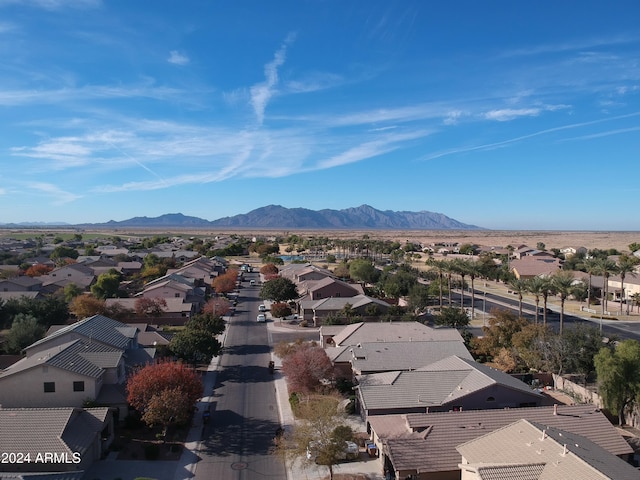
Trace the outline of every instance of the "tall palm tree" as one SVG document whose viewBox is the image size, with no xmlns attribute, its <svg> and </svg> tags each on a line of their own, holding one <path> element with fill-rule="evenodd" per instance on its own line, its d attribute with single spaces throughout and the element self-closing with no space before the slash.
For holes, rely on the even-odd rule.
<svg viewBox="0 0 640 480">
<path fill-rule="evenodd" d="M 467 271 L 469 275 L 471 282 L 471 296 L 472 294 L 471 303 L 471 317 L 475 319 L 475 296 L 474 279 L 482 275 L 482 267 L 480 263 L 476 260 L 467 260 Z"/>
<path fill-rule="evenodd" d="M 617 272 L 621 279 L 620 313 L 622 316 L 623 310 L 623 303 L 625 300 L 625 295 L 624 282 L 628 273 L 631 276 L 635 277 L 636 275 L 635 269 L 638 263 L 637 257 L 631 256 L 626 254 L 622 254 L 618 259 L 617 268 Z M 629 315 L 629 305 L 627 302 L 627 310 L 626 314 Z"/>
<path fill-rule="evenodd" d="M 546 286 L 548 282 L 545 278 L 541 277 L 533 277 L 525 281 L 526 285 L 525 286 L 527 291 L 533 295 L 534 295 L 536 308 L 535 317 L 535 323 L 538 324 L 539 311 L 539 307 L 540 299 Z M 546 317 L 546 305 L 544 309 Z"/>
<path fill-rule="evenodd" d="M 460 276 L 461 280 L 461 303 L 460 308 L 464 309 L 464 299 L 465 281 L 465 277 L 467 274 L 467 261 L 463 259 L 455 259 L 453 262 L 454 272 Z"/>
<path fill-rule="evenodd" d="M 611 274 L 615 274 L 617 271 L 617 267 L 616 263 L 611 260 L 607 258 L 599 258 L 598 261 L 598 272 L 603 278 L 603 286 L 602 315 L 604 316 L 607 310 L 608 294 L 608 280 Z"/>
<path fill-rule="evenodd" d="M 523 317 L 522 310 L 522 306 L 523 295 L 527 290 L 527 285 L 525 280 L 513 277 L 512 279 L 507 282 L 509 286 L 514 292 L 518 294 L 519 306 L 519 317 Z"/>
<path fill-rule="evenodd" d="M 640 311 L 640 293 L 637 292 L 633 294 L 632 293 L 631 298 L 635 304 L 635 306 L 639 308 Z"/>
<path fill-rule="evenodd" d="M 440 311 L 443 307 L 443 280 L 445 269 L 445 262 L 442 260 L 438 260 L 431 258 L 427 260 L 426 264 L 436 270 L 438 276 L 439 286 L 439 301 Z"/>
<path fill-rule="evenodd" d="M 552 278 L 546 275 L 543 279 L 543 285 L 541 290 L 541 294 L 543 299 L 543 324 L 546 328 L 547 320 L 547 314 L 548 296 L 554 292 L 554 287 Z"/>
<path fill-rule="evenodd" d="M 574 274 L 570 271 L 562 271 L 562 270 L 555 273 L 552 277 L 552 283 L 555 290 L 560 296 L 561 303 L 559 334 L 562 335 L 564 318 L 564 307 L 566 298 L 569 296 L 573 283 L 575 279 Z"/>
<path fill-rule="evenodd" d="M 588 275 L 588 281 L 587 304 L 587 308 L 590 308 L 591 301 L 592 281 L 592 276 L 598 273 L 599 269 L 598 260 L 599 259 L 592 257 L 585 259 L 582 263 L 582 265 Z"/>
<path fill-rule="evenodd" d="M 455 266 L 453 260 L 443 260 L 444 264 L 444 273 L 446 274 L 448 283 L 448 306 L 451 307 L 452 305 L 452 297 L 451 293 L 452 287 L 452 276 L 455 272 Z"/>
</svg>

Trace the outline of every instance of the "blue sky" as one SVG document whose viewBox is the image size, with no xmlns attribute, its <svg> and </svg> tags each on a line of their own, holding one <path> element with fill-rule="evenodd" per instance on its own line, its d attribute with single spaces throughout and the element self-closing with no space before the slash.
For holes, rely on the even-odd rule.
<svg viewBox="0 0 640 480">
<path fill-rule="evenodd" d="M 225 1 L 203 0 L 0 0 L 0 222 L 99 222 L 178 212 L 211 220 L 243 213 L 270 204 L 315 209 L 341 209 L 367 204 L 381 210 L 439 212 L 463 222 L 494 229 L 599 230 L 640 230 L 638 156 L 640 148 L 640 4 L 636 1 L 567 1 L 559 2 L 376 0 L 359 1 L 329 0 Z"/>
</svg>

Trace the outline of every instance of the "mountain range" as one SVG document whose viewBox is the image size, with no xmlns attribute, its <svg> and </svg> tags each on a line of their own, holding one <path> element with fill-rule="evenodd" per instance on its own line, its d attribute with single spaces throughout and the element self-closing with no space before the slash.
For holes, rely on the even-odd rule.
<svg viewBox="0 0 640 480">
<path fill-rule="evenodd" d="M 403 211 L 399 212 L 389 211 L 381 211 L 367 205 L 340 210 L 323 209 L 318 211 L 302 208 L 287 208 L 277 205 L 269 205 L 246 213 L 210 221 L 199 218 L 180 214 L 167 214 L 157 217 L 136 217 L 122 221 L 110 221 L 100 226 L 113 227 L 168 227 L 201 228 L 225 227 L 270 229 L 291 228 L 326 229 L 347 229 L 432 230 L 476 230 L 482 227 L 465 224 L 442 214 L 427 211 L 413 212 Z"/>
<path fill-rule="evenodd" d="M 287 208 L 277 205 L 269 205 L 246 213 L 210 221 L 198 217 L 188 216 L 178 213 L 166 214 L 156 217 L 135 217 L 122 221 L 77 225 L 78 227 L 127 228 L 137 227 L 144 228 L 218 228 L 222 227 L 276 229 L 288 228 L 309 229 L 335 229 L 352 230 L 364 229 L 397 230 L 482 230 L 479 226 L 465 224 L 440 213 L 425 211 L 414 212 L 404 211 L 396 212 L 388 210 L 382 211 L 367 205 L 339 210 L 325 209 L 317 211 L 303 208 Z M 3 224 L 6 226 L 54 226 L 49 223 Z M 57 225 L 69 225 L 61 223 Z"/>
</svg>

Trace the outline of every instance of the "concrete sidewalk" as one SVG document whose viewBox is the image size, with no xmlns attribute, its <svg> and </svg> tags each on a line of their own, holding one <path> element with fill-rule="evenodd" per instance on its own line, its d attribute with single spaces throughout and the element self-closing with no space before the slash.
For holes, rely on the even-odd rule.
<svg viewBox="0 0 640 480">
<path fill-rule="evenodd" d="M 288 391 L 285 378 L 281 371 L 281 360 L 272 353 L 272 358 L 276 367 L 273 377 L 276 391 L 279 413 L 281 424 L 287 434 L 294 429 L 295 419 L 288 398 Z M 359 460 L 340 463 L 334 466 L 334 474 L 361 474 L 372 480 L 384 480 L 381 463 L 378 458 L 369 458 L 365 452 L 361 449 Z M 286 461 L 287 480 L 322 480 L 328 478 L 328 468 L 311 463 L 301 459 L 295 462 Z M 365 432 L 367 428 L 359 416 L 352 415 L 348 417 L 348 422 L 356 432 Z M 270 317 L 267 323 L 269 331 L 291 331 L 291 327 L 279 326 Z"/>
</svg>

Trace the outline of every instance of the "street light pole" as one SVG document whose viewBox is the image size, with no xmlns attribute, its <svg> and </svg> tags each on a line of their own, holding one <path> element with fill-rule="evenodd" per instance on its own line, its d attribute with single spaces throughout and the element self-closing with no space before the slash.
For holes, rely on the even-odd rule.
<svg viewBox="0 0 640 480">
<path fill-rule="evenodd" d="M 483 291 L 483 326 L 486 327 L 486 291 L 487 290 Z"/>
</svg>

